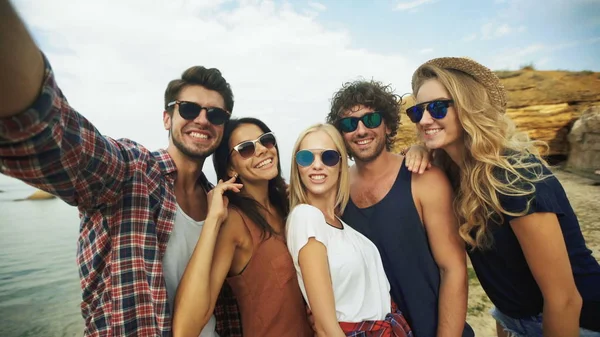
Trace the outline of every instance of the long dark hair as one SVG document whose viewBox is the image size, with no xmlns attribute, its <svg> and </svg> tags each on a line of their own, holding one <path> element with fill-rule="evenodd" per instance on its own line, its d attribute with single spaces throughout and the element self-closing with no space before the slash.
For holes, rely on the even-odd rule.
<svg viewBox="0 0 600 337">
<path fill-rule="evenodd" d="M 228 170 L 230 163 L 230 153 L 231 149 L 229 143 L 233 131 L 243 124 L 252 124 L 258 126 L 264 133 L 271 132 L 267 125 L 258 119 L 246 117 L 248 118 L 233 119 L 229 120 L 225 126 L 222 141 L 213 154 L 213 163 L 218 179 L 227 180 L 231 178 L 228 174 Z M 238 193 L 228 191 L 224 194 L 229 198 L 229 203 L 240 210 L 258 226 L 262 232 L 263 239 L 277 233 L 266 220 L 261 211 L 267 211 L 263 206 L 251 197 Z M 289 212 L 289 206 L 285 182 L 281 174 L 281 160 L 277 161 L 278 175 L 268 182 L 268 197 L 270 202 L 282 218 L 286 218 Z M 279 150 L 277 144 L 275 147 L 279 158 Z M 236 182 L 239 182 L 239 177 Z"/>
</svg>

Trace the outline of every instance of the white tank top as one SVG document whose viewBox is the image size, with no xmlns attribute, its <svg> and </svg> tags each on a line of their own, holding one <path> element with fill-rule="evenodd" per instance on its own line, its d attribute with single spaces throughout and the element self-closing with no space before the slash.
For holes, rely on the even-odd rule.
<svg viewBox="0 0 600 337">
<path fill-rule="evenodd" d="M 194 250 L 200 236 L 204 221 L 196 221 L 183 212 L 183 211 L 177 203 L 177 207 L 174 226 L 169 239 L 163 261 L 163 269 L 167 290 L 168 301 L 172 314 L 177 287 Z M 216 330 L 216 320 L 214 314 L 202 331 L 199 337 L 218 337 Z"/>
</svg>

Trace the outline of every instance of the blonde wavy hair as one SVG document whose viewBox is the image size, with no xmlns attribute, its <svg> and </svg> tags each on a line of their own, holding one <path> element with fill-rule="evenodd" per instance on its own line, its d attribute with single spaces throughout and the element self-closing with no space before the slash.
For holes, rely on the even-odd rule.
<svg viewBox="0 0 600 337">
<path fill-rule="evenodd" d="M 492 104 L 485 87 L 468 74 L 454 69 L 444 69 L 427 63 L 418 68 L 413 75 L 413 90 L 415 97 L 424 82 L 431 79 L 436 79 L 443 85 L 454 101 L 453 105 L 463 129 L 463 138 L 465 149 L 464 161 L 458 165 L 452 161 L 445 151 L 438 149 L 434 150 L 434 162 L 445 170 L 451 181 L 455 191 L 454 210 L 460 222 L 460 235 L 472 249 L 489 249 L 493 243 L 488 226 L 489 219 L 498 224 L 503 224 L 505 214 L 512 216 L 521 216 L 527 214 L 535 189 L 534 183 L 546 178 L 543 173 L 543 165 L 547 165 L 540 154 L 540 148 L 547 148 L 546 143 L 530 139 L 526 133 L 517 131 L 514 122 L 505 115 L 505 110 Z M 526 209 L 518 213 L 509 212 L 501 206 L 500 195 L 511 196 L 531 196 Z"/>
<path fill-rule="evenodd" d="M 306 191 L 301 179 L 295 155 L 299 150 L 302 142 L 306 136 L 312 133 L 321 131 L 327 134 L 332 140 L 335 145 L 336 149 L 341 155 L 340 164 L 340 173 L 337 185 L 337 190 L 335 202 L 335 208 L 338 215 L 342 214 L 349 200 L 349 192 L 350 188 L 349 181 L 348 157 L 345 145 L 342 137 L 338 130 L 333 125 L 320 123 L 309 127 L 300 134 L 294 146 L 292 154 L 292 161 L 290 179 L 290 211 L 297 205 L 308 203 Z"/>
</svg>

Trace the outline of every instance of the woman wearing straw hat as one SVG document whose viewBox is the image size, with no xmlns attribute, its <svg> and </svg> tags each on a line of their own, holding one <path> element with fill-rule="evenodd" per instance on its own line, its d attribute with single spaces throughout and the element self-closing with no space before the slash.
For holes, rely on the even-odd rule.
<svg viewBox="0 0 600 337">
<path fill-rule="evenodd" d="M 517 132 L 511 120 L 504 114 L 506 109 L 506 94 L 496 75 L 487 68 L 467 58 L 437 58 L 422 64 L 413 74 L 412 87 L 417 103 L 405 111 L 415 124 L 426 147 L 433 150 L 434 164 L 443 167 L 450 178 L 456 193 L 455 210 L 460 220 L 460 233 L 469 247 L 468 252 L 476 273 L 485 291 L 495 306 L 491 313 L 497 321 L 498 335 L 504 336 L 508 333 L 518 336 L 600 336 L 600 266 L 586 246 L 575 214 L 561 185 L 538 152 L 539 142 L 529 140 L 526 134 Z"/>
</svg>

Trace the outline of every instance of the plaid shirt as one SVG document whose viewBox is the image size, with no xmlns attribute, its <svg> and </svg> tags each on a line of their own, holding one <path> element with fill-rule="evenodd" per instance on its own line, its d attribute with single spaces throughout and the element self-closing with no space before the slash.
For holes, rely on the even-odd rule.
<svg viewBox="0 0 600 337">
<path fill-rule="evenodd" d="M 92 124 L 70 106 L 57 85 L 50 64 L 46 61 L 45 78 L 40 96 L 28 110 L 13 117 L 0 119 L 0 172 L 58 196 L 67 203 L 79 208 L 81 221 L 77 255 L 82 291 L 81 311 L 85 320 L 85 336 L 171 336 L 171 319 L 162 267 L 162 261 L 173 226 L 176 210 L 174 183 L 177 173 L 174 161 L 164 149 L 153 153 L 129 140 L 114 140 L 101 135 Z M 218 331 L 221 336 L 241 336 L 241 323 L 237 305 L 230 288 L 225 284 L 215 310 Z M 203 175 L 198 183 L 208 190 L 213 187 Z"/>
<path fill-rule="evenodd" d="M 402 313 L 398 309 L 392 301 L 392 313 L 388 313 L 385 318 L 385 320 L 367 321 L 354 323 L 346 322 L 339 322 L 340 326 L 344 332 L 349 337 L 413 337 L 413 334 Z"/>
</svg>

